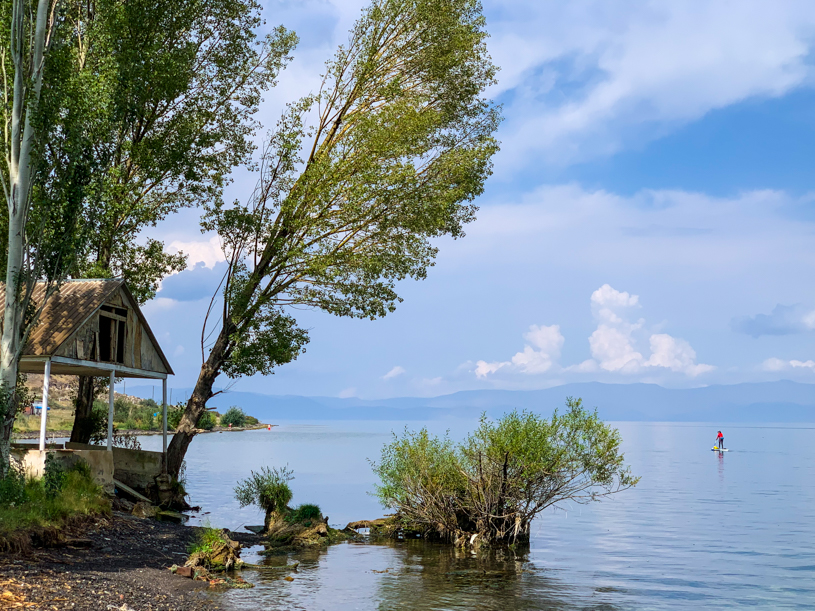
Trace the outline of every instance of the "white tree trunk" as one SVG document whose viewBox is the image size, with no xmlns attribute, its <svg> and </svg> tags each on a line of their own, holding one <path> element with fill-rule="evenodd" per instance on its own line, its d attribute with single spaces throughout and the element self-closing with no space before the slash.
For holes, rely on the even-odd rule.
<svg viewBox="0 0 815 611">
<path fill-rule="evenodd" d="M 4 186 L 9 214 L 7 268 L 3 327 L 0 342 L 0 396 L 3 400 L 3 425 L 0 440 L 0 469 L 5 473 L 8 462 L 9 440 L 16 412 L 15 390 L 17 379 L 23 320 L 21 295 L 24 285 L 35 280 L 27 277 L 24 260 L 26 242 L 25 229 L 30 208 L 31 184 L 31 153 L 37 137 L 31 119 L 37 108 L 41 91 L 46 47 L 53 27 L 53 16 L 58 0 L 38 0 L 32 37 L 30 31 L 31 25 L 27 19 L 29 10 L 24 0 L 13 0 L 10 57 L 14 66 L 14 74 L 10 139 L 7 143 L 8 182 Z"/>
</svg>

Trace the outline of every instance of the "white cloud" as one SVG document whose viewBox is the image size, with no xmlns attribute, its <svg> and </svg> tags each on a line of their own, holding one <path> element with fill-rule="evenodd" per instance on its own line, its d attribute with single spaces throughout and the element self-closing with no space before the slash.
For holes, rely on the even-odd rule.
<svg viewBox="0 0 815 611">
<path fill-rule="evenodd" d="M 484 378 L 504 368 L 528 374 L 538 374 L 548 372 L 560 356 L 561 349 L 565 340 L 560 331 L 559 325 L 545 326 L 531 325 L 529 329 L 523 336 L 528 343 L 522 351 L 515 354 L 510 361 L 490 363 L 482 360 L 476 361 L 475 373 L 477 377 Z"/>
<path fill-rule="evenodd" d="M 407 371 L 403 367 L 399 366 L 395 366 L 382 377 L 383 380 L 388 380 L 399 376 L 405 373 Z"/>
<path fill-rule="evenodd" d="M 476 362 L 475 373 L 478 378 L 486 378 L 502 370 L 510 372 L 537 375 L 549 372 L 558 373 L 585 374 L 603 372 L 622 374 L 639 374 L 656 370 L 665 370 L 693 377 L 715 370 L 714 366 L 696 363 L 696 352 L 687 341 L 662 333 L 650 334 L 649 341 L 650 355 L 646 358 L 637 346 L 640 334 L 644 333 L 645 321 L 641 319 L 635 322 L 628 322 L 627 311 L 640 306 L 639 296 L 616 290 L 607 283 L 591 294 L 592 315 L 599 324 L 588 340 L 592 358 L 575 365 L 562 368 L 557 363 L 565 340 L 559 325 L 543 326 L 532 325 L 523 338 L 529 343 L 509 361 L 488 362 L 481 360 Z"/>
<path fill-rule="evenodd" d="M 788 361 L 773 357 L 765 360 L 761 365 L 761 369 L 768 372 L 778 372 L 788 370 L 793 370 L 797 369 L 802 370 L 809 370 L 815 372 L 815 361 L 811 360 L 802 361 L 793 359 Z"/>
<path fill-rule="evenodd" d="M 355 387 L 350 387 L 342 390 L 338 393 L 338 398 L 351 398 L 356 396 L 357 391 Z"/>
<path fill-rule="evenodd" d="M 645 321 L 641 319 L 634 323 L 627 321 L 625 313 L 628 309 L 639 306 L 639 296 L 615 290 L 610 285 L 606 284 L 592 294 L 591 298 L 593 315 L 598 322 L 597 328 L 588 339 L 593 359 L 599 368 L 606 371 L 627 374 L 641 373 L 650 369 L 663 369 L 693 377 L 712 371 L 716 368 L 710 365 L 696 363 L 696 352 L 687 341 L 663 333 L 651 334 L 649 338 L 650 356 L 646 359 L 636 345 L 639 332 L 644 331 Z M 590 370 L 591 366 L 587 361 L 580 365 L 583 371 Z"/>
<path fill-rule="evenodd" d="M 226 260 L 217 234 L 208 240 L 187 241 L 175 240 L 169 244 L 170 249 L 176 252 L 181 251 L 188 255 L 188 269 L 194 268 L 198 262 L 202 262 L 206 268 L 212 269 L 218 263 Z"/>
<path fill-rule="evenodd" d="M 501 19 L 490 21 L 492 55 L 501 67 L 499 90 L 513 92 L 505 114 L 510 118 L 504 130 L 500 166 L 511 172 L 542 156 L 549 163 L 566 163 L 617 151 L 628 144 L 661 135 L 709 112 L 752 97 L 777 97 L 807 83 L 811 75 L 808 62 L 815 19 L 815 6 L 808 2 L 747 0 L 736 3 L 725 0 L 704 0 L 660 3 L 625 0 L 578 0 L 558 3 L 519 0 L 501 11 Z"/>
</svg>

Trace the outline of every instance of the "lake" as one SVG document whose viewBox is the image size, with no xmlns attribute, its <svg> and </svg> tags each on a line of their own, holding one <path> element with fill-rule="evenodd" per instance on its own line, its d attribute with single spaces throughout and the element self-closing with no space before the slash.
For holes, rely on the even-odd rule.
<svg viewBox="0 0 815 611">
<path fill-rule="evenodd" d="M 569 505 L 543 514 L 534 524 L 529 554 L 522 557 L 506 555 L 478 557 L 444 546 L 412 542 L 371 544 L 345 543 L 295 557 L 302 563 L 290 583 L 274 572 L 246 571 L 243 575 L 257 586 L 253 589 L 229 591 L 223 598 L 236 609 L 483 610 L 592 609 L 696 609 L 713 604 L 743 608 L 812 609 L 815 595 L 815 425 L 728 426 L 723 430 L 729 453 L 710 452 L 719 424 L 614 422 L 622 434 L 627 462 L 642 479 L 638 487 L 592 505 Z M 293 503 L 317 502 L 334 525 L 344 526 L 348 521 L 380 517 L 384 512 L 369 494 L 375 481 L 367 460 L 376 458 L 393 430 L 402 430 L 405 424 L 389 422 L 328 422 L 320 424 L 286 424 L 269 430 L 199 435 L 192 443 L 187 458 L 187 486 L 192 504 L 203 506 L 192 522 L 234 529 L 263 522 L 262 513 L 253 508 L 240 509 L 231 492 L 236 482 L 258 467 L 287 465 L 295 471 Z M 475 419 L 428 422 L 430 430 L 459 438 L 476 425 Z M 161 437 L 142 437 L 143 449 L 160 449 Z M 287 561 L 279 557 L 268 560 L 275 565 Z"/>
</svg>

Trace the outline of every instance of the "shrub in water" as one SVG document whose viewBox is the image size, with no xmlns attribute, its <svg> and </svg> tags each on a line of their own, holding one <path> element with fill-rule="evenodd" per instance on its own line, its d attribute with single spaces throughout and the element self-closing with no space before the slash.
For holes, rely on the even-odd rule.
<svg viewBox="0 0 815 611">
<path fill-rule="evenodd" d="M 231 406 L 220 419 L 221 426 L 226 426 L 231 425 L 235 427 L 244 427 L 247 423 L 247 416 L 242 409 L 236 406 Z"/>
<path fill-rule="evenodd" d="M 286 467 L 276 468 L 262 467 L 259 472 L 250 471 L 250 476 L 238 484 L 234 489 L 236 497 L 242 507 L 255 504 L 266 512 L 265 524 L 268 528 L 271 512 L 283 512 L 292 497 L 292 491 L 287 483 L 293 479 L 293 472 Z"/>
</svg>

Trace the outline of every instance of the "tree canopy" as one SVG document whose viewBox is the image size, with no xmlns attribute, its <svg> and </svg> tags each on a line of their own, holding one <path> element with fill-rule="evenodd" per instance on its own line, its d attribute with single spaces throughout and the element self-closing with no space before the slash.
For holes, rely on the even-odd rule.
<svg viewBox="0 0 815 611">
<path fill-rule="evenodd" d="M 179 466 L 192 430 L 212 392 L 212 384 L 221 371 L 230 377 L 272 372 L 273 368 L 296 358 L 308 340 L 307 331 L 298 327 L 291 306 L 317 308 L 342 317 L 377 318 L 393 311 L 399 300 L 395 283 L 406 278 L 423 279 L 438 250 L 432 239 L 447 235 L 460 238 L 475 213 L 474 198 L 481 193 L 498 145 L 493 135 L 500 121 L 499 111 L 483 94 L 495 80 L 496 69 L 487 54 L 485 22 L 478 2 L 471 0 L 375 0 L 361 15 L 348 39 L 328 63 L 320 90 L 289 105 L 265 145 L 260 164 L 260 178 L 254 194 L 245 205 L 209 204 L 202 225 L 205 230 L 217 230 L 227 254 L 228 268 L 220 293 L 220 312 L 213 307 L 202 337 L 202 371 L 184 418 L 171 444 L 169 464 Z"/>
</svg>

